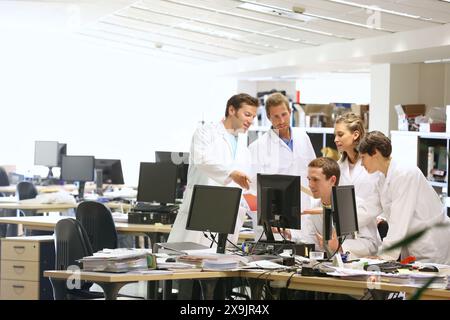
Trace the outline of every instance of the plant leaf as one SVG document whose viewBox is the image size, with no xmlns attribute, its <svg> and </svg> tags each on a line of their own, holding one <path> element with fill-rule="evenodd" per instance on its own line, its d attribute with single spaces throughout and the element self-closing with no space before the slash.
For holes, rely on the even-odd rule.
<svg viewBox="0 0 450 320">
<path fill-rule="evenodd" d="M 424 291 L 439 277 L 432 277 L 421 287 L 417 289 L 413 295 L 409 300 L 419 300 Z"/>
</svg>

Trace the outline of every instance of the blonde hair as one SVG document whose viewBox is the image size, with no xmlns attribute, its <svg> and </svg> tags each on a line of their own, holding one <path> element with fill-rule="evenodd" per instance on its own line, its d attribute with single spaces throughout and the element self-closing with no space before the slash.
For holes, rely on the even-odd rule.
<svg viewBox="0 0 450 320">
<path fill-rule="evenodd" d="M 359 155 L 358 145 L 362 138 L 364 137 L 365 133 L 364 123 L 360 116 L 359 116 L 352 112 L 350 112 L 342 115 L 338 117 L 335 123 L 336 124 L 343 123 L 346 127 L 346 129 L 350 131 L 352 134 L 356 131 L 358 131 L 359 135 L 357 139 L 355 140 L 353 144 L 354 150 L 357 156 Z M 342 154 L 342 160 L 345 160 L 348 156 L 347 152 L 344 151 Z"/>
<path fill-rule="evenodd" d="M 270 108 L 273 107 L 279 106 L 280 104 L 284 104 L 289 112 L 290 110 L 289 101 L 287 97 L 282 94 L 278 92 L 276 93 L 274 93 L 269 96 L 266 101 L 265 106 L 267 117 L 269 117 L 270 112 Z"/>
</svg>

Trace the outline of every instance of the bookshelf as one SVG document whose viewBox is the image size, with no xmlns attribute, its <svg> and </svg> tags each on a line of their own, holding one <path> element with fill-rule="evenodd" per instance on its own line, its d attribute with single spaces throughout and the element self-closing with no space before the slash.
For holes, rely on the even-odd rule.
<svg viewBox="0 0 450 320">
<path fill-rule="evenodd" d="M 391 131 L 392 153 L 392 157 L 401 165 L 414 165 L 418 166 L 436 192 L 446 198 L 447 213 L 450 217 L 450 200 L 447 196 L 449 188 L 449 181 L 448 177 L 449 163 L 448 159 L 450 143 L 450 134 L 443 132 L 423 132 L 401 131 Z"/>
</svg>

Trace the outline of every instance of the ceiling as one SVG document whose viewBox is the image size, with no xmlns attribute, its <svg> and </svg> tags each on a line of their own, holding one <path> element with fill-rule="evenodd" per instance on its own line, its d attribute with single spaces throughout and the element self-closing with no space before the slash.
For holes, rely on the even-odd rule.
<svg viewBox="0 0 450 320">
<path fill-rule="evenodd" d="M 0 32 L 4 30 L 14 38 L 18 35 L 13 31 L 63 33 L 68 33 L 90 43 L 142 53 L 149 57 L 171 63 L 179 62 L 218 74 L 238 76 L 242 78 L 263 77 L 288 77 L 307 72 L 350 70 L 361 72 L 367 71 L 372 64 L 387 63 L 413 63 L 433 59 L 450 58 L 450 0 L 138 0 L 0 0 Z"/>
<path fill-rule="evenodd" d="M 128 2 L 122 7 L 97 19 L 92 23 L 84 25 L 79 31 L 79 35 L 103 42 L 112 42 L 149 51 L 153 55 L 158 55 L 195 64 L 232 61 L 236 59 L 256 57 L 296 49 L 313 48 L 332 43 L 343 43 L 401 32 L 434 27 L 450 23 L 450 0 L 283 0 L 143 0 L 132 3 Z"/>
</svg>

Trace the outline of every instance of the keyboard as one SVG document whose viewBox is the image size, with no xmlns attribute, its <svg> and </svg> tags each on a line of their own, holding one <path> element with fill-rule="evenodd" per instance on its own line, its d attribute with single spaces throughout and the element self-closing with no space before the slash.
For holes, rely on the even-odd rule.
<svg viewBox="0 0 450 320">
<path fill-rule="evenodd" d="M 156 205 L 148 203 L 142 202 L 137 202 L 133 208 L 133 211 L 152 212 L 160 212 L 169 213 L 174 212 L 178 210 L 179 206 L 175 205 Z"/>
<path fill-rule="evenodd" d="M 400 269 L 408 268 L 411 266 L 409 265 L 405 265 L 395 261 L 388 261 L 380 263 L 363 266 L 365 270 L 376 271 L 380 271 L 386 273 L 397 273 L 399 268 Z"/>
</svg>

